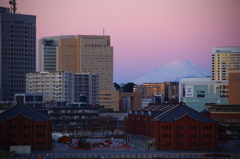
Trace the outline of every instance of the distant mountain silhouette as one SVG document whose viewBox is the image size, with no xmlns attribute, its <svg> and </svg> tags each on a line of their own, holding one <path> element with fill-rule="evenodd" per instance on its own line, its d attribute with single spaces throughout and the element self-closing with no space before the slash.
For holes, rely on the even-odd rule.
<svg viewBox="0 0 240 159">
<path fill-rule="evenodd" d="M 151 83 L 159 83 L 171 81 L 172 82 L 178 82 L 180 81 L 182 77 L 206 77 L 211 75 L 211 73 L 196 65 L 192 63 L 187 60 L 176 60 L 167 64 L 148 74 L 144 75 L 141 76 L 133 80 L 132 80 L 128 82 L 132 82 L 136 84 Z"/>
</svg>

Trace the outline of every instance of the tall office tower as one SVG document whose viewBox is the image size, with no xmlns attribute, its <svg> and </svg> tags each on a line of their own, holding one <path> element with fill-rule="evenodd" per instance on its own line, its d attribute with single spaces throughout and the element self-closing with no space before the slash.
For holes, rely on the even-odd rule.
<svg viewBox="0 0 240 159">
<path fill-rule="evenodd" d="M 99 74 L 99 90 L 101 91 L 114 90 L 113 83 L 113 47 L 110 46 L 110 36 L 81 35 L 72 36 L 71 35 L 67 36 L 44 37 L 39 40 L 39 50 L 38 54 L 39 58 L 39 67 L 38 67 L 40 71 L 47 71 L 54 70 L 58 71 L 62 70 L 71 71 L 77 73 L 86 73 L 90 72 L 95 74 Z"/>
<path fill-rule="evenodd" d="M 216 48 L 212 48 L 212 80 L 228 80 L 228 69 L 239 68 L 240 68 L 240 47 L 214 47 Z"/>
<path fill-rule="evenodd" d="M 52 36 L 54 37 L 49 37 L 43 38 L 38 40 L 38 71 L 42 72 L 45 71 L 56 71 L 57 52 L 57 48 L 59 45 L 59 40 L 62 39 L 73 39 L 74 41 L 74 36 Z M 77 71 L 72 71 L 75 72 Z"/>
<path fill-rule="evenodd" d="M 25 93 L 25 77 L 27 72 L 31 72 L 36 71 L 36 49 L 35 51 L 36 45 L 36 16 L 32 15 L 27 15 L 10 13 L 10 9 L 8 8 L 0 7 L 0 67 L 0 100 L 5 101 L 14 101 L 14 93 Z"/>
</svg>

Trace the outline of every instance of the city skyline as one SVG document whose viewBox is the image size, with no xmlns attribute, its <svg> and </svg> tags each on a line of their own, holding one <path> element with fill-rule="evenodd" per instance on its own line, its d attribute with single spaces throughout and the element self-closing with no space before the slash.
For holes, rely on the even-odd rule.
<svg viewBox="0 0 240 159">
<path fill-rule="evenodd" d="M 219 0 L 203 1 L 199 0 L 195 1 L 186 0 L 176 1 L 169 0 L 165 1 L 157 1 L 153 0 L 149 1 L 136 0 L 126 1 L 128 0 L 119 1 L 103 0 L 99 1 L 87 0 L 79 1 L 77 0 L 69 2 L 61 0 L 44 1 L 17 1 L 17 13 L 37 16 L 37 36 L 36 40 L 46 36 L 73 35 L 101 35 L 103 34 L 111 36 L 111 44 L 114 49 L 114 82 L 120 83 L 131 80 L 148 73 L 174 60 L 188 60 L 205 69 L 211 72 L 211 58 L 212 54 L 211 49 L 218 46 L 240 46 L 240 21 L 238 17 L 240 14 L 240 1 L 236 0 L 224 1 L 226 0 Z M 8 1 L 1 1 L 0 6 L 9 7 Z"/>
</svg>

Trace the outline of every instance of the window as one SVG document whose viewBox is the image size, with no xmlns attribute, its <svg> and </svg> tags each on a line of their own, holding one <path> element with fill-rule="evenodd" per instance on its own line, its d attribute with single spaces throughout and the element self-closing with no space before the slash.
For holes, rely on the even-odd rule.
<svg viewBox="0 0 240 159">
<path fill-rule="evenodd" d="M 178 125 L 178 130 L 183 130 L 183 125 Z"/>
<path fill-rule="evenodd" d="M 192 130 L 196 130 L 196 125 L 191 125 L 190 128 Z"/>
</svg>

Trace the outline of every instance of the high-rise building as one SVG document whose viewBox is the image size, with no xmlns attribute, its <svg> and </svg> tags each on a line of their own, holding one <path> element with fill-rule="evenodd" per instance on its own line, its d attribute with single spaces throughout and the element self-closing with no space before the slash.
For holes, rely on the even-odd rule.
<svg viewBox="0 0 240 159">
<path fill-rule="evenodd" d="M 68 36 L 44 37 L 39 40 L 39 49 L 38 56 L 39 58 L 38 67 L 40 71 L 59 71 L 63 70 L 78 73 L 86 73 L 90 72 L 95 74 L 99 74 L 99 89 L 105 91 L 110 90 L 114 90 L 113 83 L 113 48 L 110 44 L 110 36 L 81 35 L 72 36 L 70 35 Z"/>
<path fill-rule="evenodd" d="M 36 71 L 36 27 L 36 16 L 32 15 L 27 15 L 10 13 L 10 9 L 8 8 L 0 7 L 0 67 L 0 100 L 5 101 L 14 101 L 14 93 L 25 93 L 25 77 L 27 72 L 32 72 Z"/>
<path fill-rule="evenodd" d="M 239 68 L 240 68 L 240 47 L 214 47 L 216 48 L 212 48 L 212 79 L 215 80 L 228 80 L 228 69 Z"/>
</svg>

